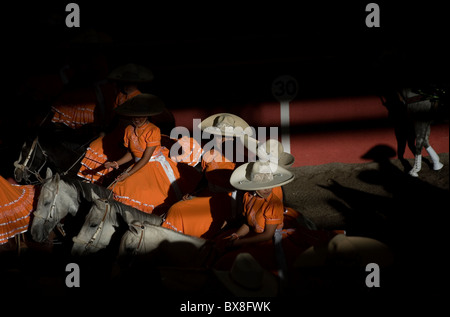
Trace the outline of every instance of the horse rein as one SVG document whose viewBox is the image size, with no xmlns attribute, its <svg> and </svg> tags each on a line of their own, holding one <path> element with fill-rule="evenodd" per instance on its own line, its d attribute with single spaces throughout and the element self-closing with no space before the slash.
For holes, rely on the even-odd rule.
<svg viewBox="0 0 450 317">
<path fill-rule="evenodd" d="M 54 198 L 53 199 L 50 209 L 50 211 L 46 217 L 43 217 L 36 213 L 33 213 L 34 217 L 37 218 L 43 219 L 45 223 L 50 221 L 55 213 L 56 207 L 56 202 L 59 192 L 59 183 L 58 181 Z M 63 227 L 63 223 L 62 225 L 58 220 L 58 224 L 57 222 L 56 227 L 63 237 L 67 236 L 66 235 L 66 233 Z"/>
<path fill-rule="evenodd" d="M 140 225 L 130 224 L 133 226 L 141 229 L 141 233 L 139 239 L 137 247 L 135 248 L 134 249 L 132 253 L 133 255 L 137 255 L 139 250 L 140 250 L 141 246 L 144 246 L 143 248 L 145 252 L 145 243 L 146 242 L 143 243 L 144 240 L 145 242 L 145 226 L 144 225 Z"/>
<path fill-rule="evenodd" d="M 40 144 L 37 136 L 33 141 L 24 163 L 20 164 L 19 163 L 22 157 L 20 153 L 19 159 L 13 163 L 15 167 L 20 169 L 22 172 L 27 171 L 32 174 L 36 177 L 39 183 L 43 183 L 46 181 L 40 175 L 41 170 L 47 163 L 48 159 L 48 155 L 45 151 Z M 44 161 L 40 167 L 35 171 L 31 170 L 27 165 L 31 158 L 30 168 L 35 158 L 35 152 L 36 148 L 40 149 L 44 157 Z M 84 151 L 74 162 L 68 169 L 64 171 L 61 175 L 67 175 L 70 170 L 86 155 Z M 33 183 L 29 182 L 29 184 L 37 184 L 37 182 Z"/>
</svg>

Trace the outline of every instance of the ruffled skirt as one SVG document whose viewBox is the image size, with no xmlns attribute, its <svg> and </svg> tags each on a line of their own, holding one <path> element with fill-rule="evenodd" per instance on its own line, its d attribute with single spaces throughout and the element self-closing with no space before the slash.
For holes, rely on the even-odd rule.
<svg viewBox="0 0 450 317">
<path fill-rule="evenodd" d="M 33 207 L 35 191 L 34 186 L 30 185 L 13 185 L 4 179 L 0 177 L 0 189 L 1 187 L 0 196 L 0 244 L 4 244 L 9 239 L 16 235 L 27 231 L 29 225 L 30 215 L 33 210 Z"/>
<path fill-rule="evenodd" d="M 162 152 L 154 155 L 148 163 L 135 173 L 127 178 L 123 181 L 115 183 L 112 187 L 114 194 L 114 198 L 119 201 L 147 213 L 153 213 L 156 207 L 159 213 L 165 213 L 169 207 L 183 196 L 178 183 L 180 176 L 177 168 L 177 164 L 167 157 L 169 151 L 165 148 L 164 155 Z"/>
<path fill-rule="evenodd" d="M 76 105 L 64 105 L 52 106 L 52 111 L 55 113 L 51 121 L 54 123 L 60 123 L 64 124 L 73 129 L 79 128 L 87 124 L 94 122 L 94 111 L 96 106 L 95 102 L 90 104 Z"/>
</svg>

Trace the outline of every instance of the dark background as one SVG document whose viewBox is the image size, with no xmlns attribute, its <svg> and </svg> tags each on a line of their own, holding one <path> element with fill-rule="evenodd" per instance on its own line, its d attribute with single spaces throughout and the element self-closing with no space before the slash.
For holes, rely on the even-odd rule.
<svg viewBox="0 0 450 317">
<path fill-rule="evenodd" d="M 140 63 L 149 67 L 156 74 L 153 89 L 168 101 L 173 99 L 172 107 L 190 106 L 205 99 L 212 102 L 253 99 L 273 99 L 267 87 L 277 75 L 289 74 L 298 79 L 301 89 L 299 97 L 371 92 L 386 82 L 405 80 L 409 82 L 443 82 L 448 72 L 448 51 L 444 38 L 445 30 L 449 28 L 445 8 L 429 2 L 376 1 L 380 7 L 381 28 L 368 28 L 365 24 L 367 1 L 316 1 L 312 4 L 302 1 L 237 2 L 222 1 L 206 2 L 164 1 L 163 5 L 150 1 L 75 1 L 80 7 L 81 28 L 67 28 L 65 7 L 70 1 L 43 1 L 21 2 L 2 6 L 3 50 L 7 52 L 3 62 L 9 77 L 19 81 L 32 73 L 56 71 L 70 58 L 86 58 L 90 54 L 105 54 L 110 70 L 118 65 L 130 62 Z M 99 43 L 74 43 L 74 38 L 92 30 L 111 39 L 108 43 L 100 37 Z"/>
</svg>

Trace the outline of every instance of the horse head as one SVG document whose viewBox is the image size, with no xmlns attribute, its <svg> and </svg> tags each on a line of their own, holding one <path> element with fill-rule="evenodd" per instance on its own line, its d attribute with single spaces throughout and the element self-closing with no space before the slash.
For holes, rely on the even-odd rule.
<svg viewBox="0 0 450 317">
<path fill-rule="evenodd" d="M 50 233 L 60 221 L 62 219 L 67 216 L 68 212 L 75 216 L 79 206 L 78 196 L 75 188 L 74 188 L 63 181 L 57 172 L 54 176 L 51 170 L 47 167 L 46 179 L 41 188 L 36 210 L 33 215 L 34 215 L 31 228 L 31 233 L 34 240 L 38 242 L 41 242 L 47 239 Z"/>
<path fill-rule="evenodd" d="M 15 180 L 19 183 L 23 180 L 28 183 L 30 183 L 30 176 L 34 175 L 38 181 L 42 180 L 40 173 L 41 169 L 47 164 L 48 158 L 46 153 L 41 146 L 37 136 L 33 141 L 25 141 L 23 145 L 18 159 L 14 163 L 14 174 Z"/>
<path fill-rule="evenodd" d="M 114 207 L 114 201 L 100 198 L 92 189 L 91 191 L 93 202 L 91 208 L 79 233 L 73 240 L 74 244 L 71 253 L 75 256 L 79 256 L 91 254 L 107 247 L 109 244 L 114 233 L 119 225 L 117 218 L 116 211 Z"/>
</svg>

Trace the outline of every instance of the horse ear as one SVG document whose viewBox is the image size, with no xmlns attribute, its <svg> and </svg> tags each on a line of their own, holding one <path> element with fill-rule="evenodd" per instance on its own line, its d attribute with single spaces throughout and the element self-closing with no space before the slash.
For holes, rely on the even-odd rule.
<svg viewBox="0 0 450 317">
<path fill-rule="evenodd" d="M 97 201 L 99 198 L 100 200 L 100 198 L 95 192 L 92 188 L 91 191 L 91 196 L 93 201 Z"/>
<path fill-rule="evenodd" d="M 51 169 L 48 167 L 47 166 L 46 175 L 46 179 L 48 179 L 52 178 L 53 174 Z"/>
</svg>

